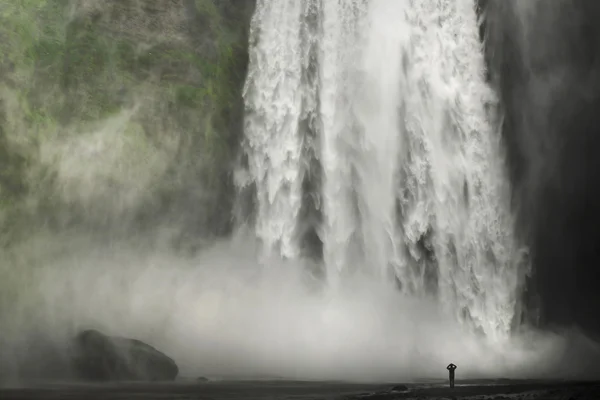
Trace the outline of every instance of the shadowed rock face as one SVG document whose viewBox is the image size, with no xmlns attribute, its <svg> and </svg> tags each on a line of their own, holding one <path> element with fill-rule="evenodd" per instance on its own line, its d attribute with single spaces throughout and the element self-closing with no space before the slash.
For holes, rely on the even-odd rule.
<svg viewBox="0 0 600 400">
<path fill-rule="evenodd" d="M 78 334 L 75 339 L 73 366 L 77 376 L 81 379 L 106 381 L 111 380 L 173 380 L 177 377 L 179 370 L 174 361 L 163 353 L 152 347 L 138 340 L 118 337 L 107 336 L 95 330 L 87 330 Z"/>
<path fill-rule="evenodd" d="M 514 203 L 522 233 L 529 241 L 535 274 L 530 283 L 530 292 L 539 296 L 541 325 L 579 325 L 589 331 L 600 332 L 600 321 L 597 317 L 600 306 L 598 287 L 600 272 L 598 267 L 600 210 L 598 199 L 600 176 L 600 111 L 600 27 L 596 22 L 600 16 L 600 2 L 592 0 L 557 0 L 550 2 L 539 0 L 478 0 L 479 10 L 485 19 L 482 31 L 490 79 L 498 91 L 504 114 L 503 133 L 514 191 Z M 530 305 L 539 299 L 529 299 Z"/>
</svg>

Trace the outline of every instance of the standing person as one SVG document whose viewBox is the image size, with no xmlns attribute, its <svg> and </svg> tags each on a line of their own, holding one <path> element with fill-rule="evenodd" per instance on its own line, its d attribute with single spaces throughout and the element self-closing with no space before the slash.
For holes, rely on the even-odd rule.
<svg viewBox="0 0 600 400">
<path fill-rule="evenodd" d="M 457 368 L 457 366 L 451 363 L 447 366 L 447 370 L 449 371 L 449 377 L 450 387 L 454 389 L 455 371 Z"/>
</svg>

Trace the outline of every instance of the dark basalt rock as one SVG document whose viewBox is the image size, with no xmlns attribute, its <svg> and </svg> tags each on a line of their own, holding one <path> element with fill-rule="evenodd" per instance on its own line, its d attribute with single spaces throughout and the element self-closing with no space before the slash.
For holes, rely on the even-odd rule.
<svg viewBox="0 0 600 400">
<path fill-rule="evenodd" d="M 79 333 L 74 340 L 74 347 L 73 366 L 76 374 L 80 379 L 105 381 L 114 380 L 174 380 L 177 376 L 179 371 L 175 361 L 153 347 L 141 341 L 134 339 L 107 336 L 95 330 L 86 330 Z"/>
<path fill-rule="evenodd" d="M 405 392 L 409 390 L 407 386 L 405 385 L 395 385 L 391 390 L 391 391 L 396 392 Z"/>
</svg>

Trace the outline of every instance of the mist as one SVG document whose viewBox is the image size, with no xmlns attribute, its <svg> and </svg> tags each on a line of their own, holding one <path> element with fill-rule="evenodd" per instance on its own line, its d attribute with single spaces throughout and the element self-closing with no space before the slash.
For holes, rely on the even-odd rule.
<svg viewBox="0 0 600 400">
<path fill-rule="evenodd" d="M 66 354 L 72 337 L 81 329 L 93 328 L 109 334 L 138 338 L 164 351 L 177 361 L 183 378 L 206 376 L 213 378 L 259 379 L 274 378 L 371 382 L 409 381 L 418 378 L 444 379 L 446 363 L 458 364 L 461 378 L 583 378 L 595 375 L 600 348 L 577 332 L 546 333 L 523 330 L 509 340 L 495 343 L 466 329 L 445 313 L 433 299 L 407 297 L 392 286 L 365 276 L 349 276 L 336 287 L 330 287 L 310 274 L 306 265 L 275 260 L 254 261 L 256 244 L 241 232 L 237 237 L 217 243 L 196 257 L 183 257 L 165 249 L 135 246 L 124 242 L 101 246 L 77 237 L 61 237 L 62 253 L 20 279 L 20 297 L 3 316 L 2 354 L 0 359 L 5 384 L 13 384 L 27 378 L 27 370 L 35 378 L 46 378 L 60 368 L 55 359 L 43 360 L 44 354 Z M 48 237 L 45 244 L 29 243 L 29 251 L 43 253 L 53 239 Z M 9 276 L 4 272 L 3 285 Z"/>
</svg>

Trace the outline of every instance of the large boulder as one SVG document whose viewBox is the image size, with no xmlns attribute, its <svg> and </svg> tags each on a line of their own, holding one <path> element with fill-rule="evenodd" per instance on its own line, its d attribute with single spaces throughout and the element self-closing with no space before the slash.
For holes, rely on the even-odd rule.
<svg viewBox="0 0 600 400">
<path fill-rule="evenodd" d="M 76 373 L 81 379 L 93 380 L 174 380 L 179 372 L 178 367 L 173 360 L 153 347 L 139 340 L 119 337 L 108 336 L 96 330 L 86 330 L 79 333 L 74 340 L 74 352 L 73 365 Z"/>
</svg>

